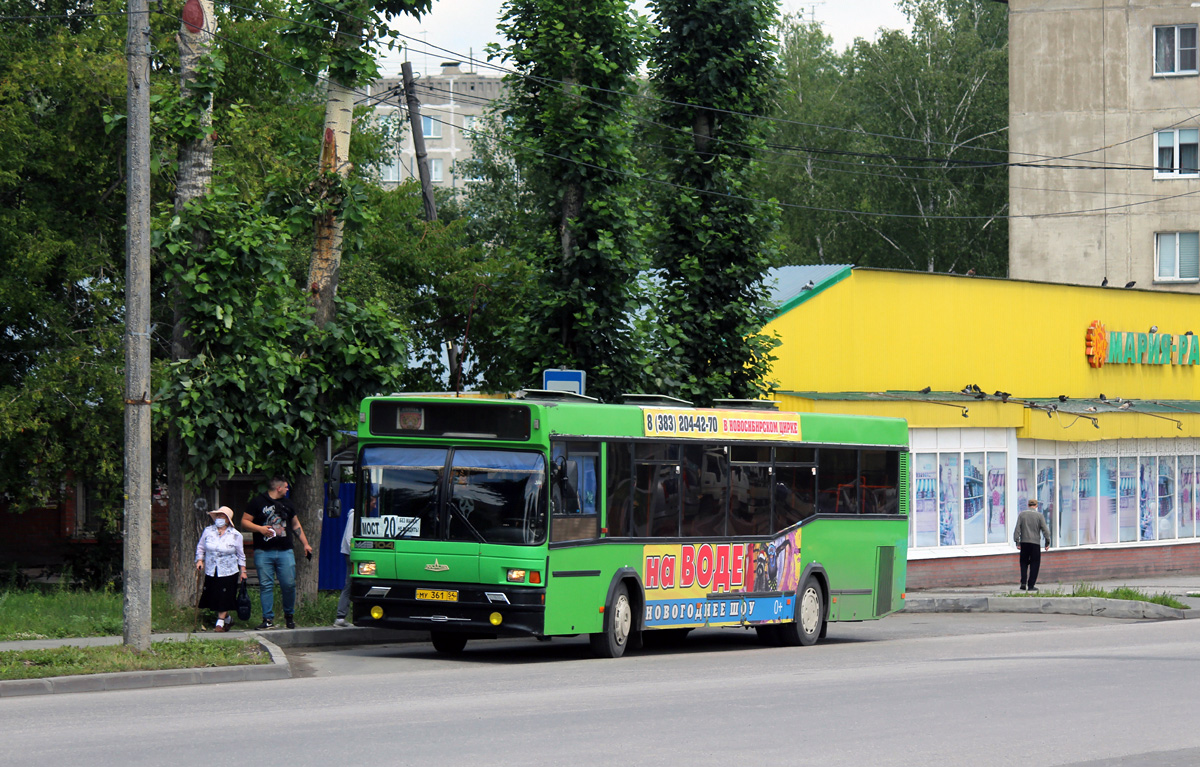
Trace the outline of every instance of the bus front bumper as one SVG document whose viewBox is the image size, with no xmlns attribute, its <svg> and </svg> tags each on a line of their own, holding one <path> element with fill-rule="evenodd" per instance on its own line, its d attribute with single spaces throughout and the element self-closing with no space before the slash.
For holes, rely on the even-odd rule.
<svg viewBox="0 0 1200 767">
<path fill-rule="evenodd" d="M 351 591 L 353 622 L 356 626 L 406 630 L 442 631 L 492 637 L 505 636 L 543 636 L 545 588 L 516 588 L 489 584 L 439 583 L 354 578 Z M 381 613 L 379 618 L 373 617 L 373 612 Z"/>
</svg>

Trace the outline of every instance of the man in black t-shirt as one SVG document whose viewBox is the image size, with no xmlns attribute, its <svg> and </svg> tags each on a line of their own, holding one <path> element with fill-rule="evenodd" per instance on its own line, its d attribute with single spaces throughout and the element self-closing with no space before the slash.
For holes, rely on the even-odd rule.
<svg viewBox="0 0 1200 767">
<path fill-rule="evenodd" d="M 293 613 L 295 604 L 295 573 L 296 569 L 292 537 L 293 533 L 298 537 L 308 556 L 312 551 L 296 512 L 286 497 L 289 487 L 288 483 L 280 477 L 273 477 L 268 483 L 268 491 L 251 500 L 242 518 L 242 528 L 253 533 L 254 559 L 259 581 L 263 619 L 257 630 L 274 629 L 274 586 L 277 580 L 282 590 L 284 614 L 287 628 L 295 628 Z"/>
</svg>

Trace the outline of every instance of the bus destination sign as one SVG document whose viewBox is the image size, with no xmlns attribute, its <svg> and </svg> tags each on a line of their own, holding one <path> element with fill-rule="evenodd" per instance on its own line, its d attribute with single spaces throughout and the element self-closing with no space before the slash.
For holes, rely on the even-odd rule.
<svg viewBox="0 0 1200 767">
<path fill-rule="evenodd" d="M 752 412 L 732 410 L 715 410 L 693 411 L 674 409 L 643 408 L 644 436 L 764 441 L 785 440 L 796 441 L 801 439 L 800 424 L 800 415 L 795 413 Z"/>
</svg>

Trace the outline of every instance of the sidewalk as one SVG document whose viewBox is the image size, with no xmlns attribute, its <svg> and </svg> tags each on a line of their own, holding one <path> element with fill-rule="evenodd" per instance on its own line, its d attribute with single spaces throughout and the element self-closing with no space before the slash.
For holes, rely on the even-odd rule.
<svg viewBox="0 0 1200 767">
<path fill-rule="evenodd" d="M 1012 596 L 1021 593 L 1016 583 L 986 586 L 942 588 L 907 592 L 905 611 L 911 612 L 1005 612 L 1070 614 L 1133 619 L 1173 619 L 1200 618 L 1200 595 L 1200 586 L 1200 574 L 1089 581 L 1088 585 L 1107 590 L 1127 586 L 1148 595 L 1168 594 L 1191 608 L 1184 611 L 1147 602 L 1063 596 L 1073 593 L 1076 582 L 1038 582 L 1038 596 Z"/>
</svg>

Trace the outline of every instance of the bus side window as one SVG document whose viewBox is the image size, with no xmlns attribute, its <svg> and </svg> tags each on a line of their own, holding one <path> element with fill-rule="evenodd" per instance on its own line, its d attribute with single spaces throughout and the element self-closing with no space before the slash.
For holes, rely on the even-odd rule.
<svg viewBox="0 0 1200 767">
<path fill-rule="evenodd" d="M 626 537 L 632 535 L 632 499 L 633 487 L 632 464 L 632 448 L 630 443 L 610 443 L 606 443 L 605 510 L 606 514 L 605 525 L 608 537 Z"/>
<path fill-rule="evenodd" d="M 551 485 L 551 541 L 579 540 L 596 538 L 599 534 L 599 518 L 596 504 L 598 449 L 597 443 L 557 443 L 552 446 Z"/>
</svg>

